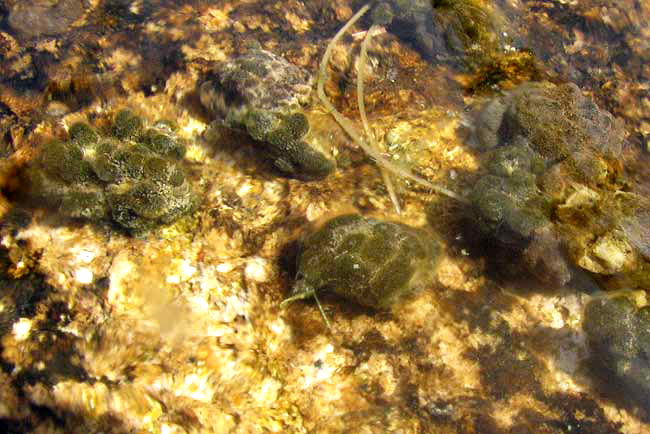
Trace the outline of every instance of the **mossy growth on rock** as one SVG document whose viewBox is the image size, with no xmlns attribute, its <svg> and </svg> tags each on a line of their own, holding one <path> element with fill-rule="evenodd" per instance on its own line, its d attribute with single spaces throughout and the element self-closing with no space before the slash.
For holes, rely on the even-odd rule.
<svg viewBox="0 0 650 434">
<path fill-rule="evenodd" d="M 471 93 L 493 92 L 496 89 L 509 89 L 524 82 L 531 81 L 538 81 L 542 79 L 544 75 L 541 68 L 531 50 L 520 50 L 522 51 L 502 53 L 498 52 L 492 53 L 477 67 L 466 87 L 467 91 Z"/>
<path fill-rule="evenodd" d="M 144 120 L 129 110 L 122 110 L 116 114 L 107 134 L 102 134 L 86 123 L 75 123 L 69 129 L 68 140 L 46 143 L 33 163 L 23 173 L 27 199 L 34 206 L 46 206 L 54 208 L 61 214 L 70 218 L 96 221 L 111 220 L 127 230 L 138 232 L 149 230 L 161 224 L 170 223 L 195 209 L 198 202 L 181 164 L 181 159 L 184 154 L 184 143 L 162 122 L 146 129 Z"/>
<path fill-rule="evenodd" d="M 610 393 L 617 394 L 616 398 L 630 402 L 630 399 L 647 411 L 650 410 L 650 306 L 638 307 L 632 294 L 624 294 L 611 297 L 603 297 L 592 300 L 585 309 L 583 327 L 589 342 L 591 366 Z"/>
<path fill-rule="evenodd" d="M 332 294 L 362 306 L 383 310 L 389 309 L 406 296 L 433 283 L 436 263 L 440 252 L 440 243 L 428 232 L 398 223 L 383 221 L 353 214 L 338 216 L 328 221 L 319 229 L 302 239 L 298 256 L 296 282 L 286 302 L 298 299 L 313 297 L 317 294 Z"/>
<path fill-rule="evenodd" d="M 476 212 L 476 221 L 481 231 L 498 245 L 505 246 L 509 256 L 514 249 L 530 270 L 543 280 L 558 285 L 566 284 L 571 278 L 570 268 L 578 267 L 597 273 L 609 275 L 632 270 L 640 256 L 633 252 L 629 240 L 624 239 L 622 224 L 633 214 L 625 209 L 626 197 L 621 154 L 623 139 L 622 125 L 608 113 L 600 109 L 573 84 L 556 85 L 545 82 L 529 82 L 485 103 L 476 120 L 476 138 L 488 172 L 475 184 L 470 200 Z"/>
<path fill-rule="evenodd" d="M 327 149 L 322 149 L 318 141 L 310 140 L 307 136 L 310 127 L 308 117 L 303 112 L 310 100 L 312 85 L 312 77 L 308 71 L 290 63 L 283 58 L 258 47 L 250 47 L 246 52 L 230 61 L 218 65 L 201 85 L 199 91 L 201 102 L 224 126 L 247 133 L 255 142 L 255 147 L 271 160 L 276 169 L 288 176 L 304 180 L 321 179 L 330 174 L 335 168 L 334 160 Z"/>
<path fill-rule="evenodd" d="M 479 63 L 497 49 L 500 41 L 500 35 L 497 29 L 497 21 L 491 10 L 486 6 L 486 2 L 475 0 L 391 0 L 387 2 L 394 14 L 389 30 L 408 42 L 413 42 L 416 48 L 427 58 L 438 61 L 445 59 L 464 64 L 473 65 Z"/>
<path fill-rule="evenodd" d="M 253 112 L 245 118 L 245 126 L 250 135 L 256 140 L 264 143 L 264 151 L 271 159 L 275 167 L 285 174 L 304 180 L 325 178 L 334 168 L 334 162 L 318 150 L 301 140 L 309 130 L 309 125 L 307 117 L 299 112 L 286 115 L 258 112 Z"/>
</svg>

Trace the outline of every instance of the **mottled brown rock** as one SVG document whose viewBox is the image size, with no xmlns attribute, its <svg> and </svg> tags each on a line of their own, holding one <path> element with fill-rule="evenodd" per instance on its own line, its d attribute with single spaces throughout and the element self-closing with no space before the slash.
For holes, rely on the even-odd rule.
<svg viewBox="0 0 650 434">
<path fill-rule="evenodd" d="M 68 26 L 81 17 L 84 11 L 81 0 L 24 0 L 16 3 L 10 10 L 8 21 L 11 28 L 17 33 L 22 36 L 28 37 L 51 36 L 67 32 Z"/>
</svg>

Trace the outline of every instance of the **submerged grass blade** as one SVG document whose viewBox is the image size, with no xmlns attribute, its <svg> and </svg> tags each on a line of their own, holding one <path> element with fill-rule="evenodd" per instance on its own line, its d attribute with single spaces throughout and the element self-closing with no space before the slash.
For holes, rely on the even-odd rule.
<svg viewBox="0 0 650 434">
<path fill-rule="evenodd" d="M 324 88 L 325 81 L 327 77 L 327 67 L 333 48 L 347 30 L 364 14 L 369 10 L 370 5 L 366 4 L 340 29 L 328 45 L 320 64 L 317 91 L 318 96 L 322 103 L 352 140 L 361 148 L 383 168 L 398 176 L 408 179 L 431 190 L 462 202 L 467 202 L 466 199 L 450 190 L 438 185 L 432 183 L 412 173 L 407 169 L 396 165 L 386 158 L 377 150 L 366 142 L 357 131 L 353 123 L 337 110 L 330 101 L 325 93 Z"/>
<path fill-rule="evenodd" d="M 322 316 L 326 325 L 330 331 L 332 330 L 331 323 L 330 323 L 326 314 L 316 294 L 316 292 L 314 292 L 313 296 L 316 302 Z"/>
<path fill-rule="evenodd" d="M 367 62 L 367 52 L 372 36 L 380 26 L 373 25 L 368 31 L 361 45 L 361 50 L 359 60 L 357 83 L 357 90 L 358 106 L 363 127 L 367 138 L 371 146 L 379 152 L 380 149 L 374 135 L 370 129 L 366 114 L 364 96 L 364 88 L 365 70 Z M 383 166 L 379 165 L 379 170 L 391 200 L 398 215 L 401 215 L 401 209 L 390 174 Z"/>
</svg>

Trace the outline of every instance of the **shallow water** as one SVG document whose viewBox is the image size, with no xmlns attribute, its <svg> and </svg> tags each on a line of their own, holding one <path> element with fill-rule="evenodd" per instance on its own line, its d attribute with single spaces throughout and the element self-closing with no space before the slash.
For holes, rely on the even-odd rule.
<svg viewBox="0 0 650 434">
<path fill-rule="evenodd" d="M 402 213 L 396 212 L 378 167 L 327 111 L 315 93 L 318 68 L 330 39 L 363 4 L 355 1 L 132 1 L 126 0 L 24 1 L 0 1 L 0 151 L 1 210 L 0 283 L 0 430 L 4 432 L 110 432 L 219 433 L 296 432 L 574 433 L 649 432 L 646 328 L 643 317 L 650 272 L 647 244 L 650 128 L 650 5 L 637 1 L 551 1 L 391 2 L 396 14 L 390 24 L 375 31 L 369 44 L 364 95 L 369 124 L 383 157 L 399 168 L 456 193 L 460 201 L 389 173 Z M 403 223 L 426 231 L 443 246 L 430 279 L 385 311 L 362 307 L 342 289 L 317 288 L 332 329 L 328 329 L 314 300 L 300 300 L 280 309 L 300 270 L 300 243 L 330 217 L 348 213 Z M 225 120 L 201 104 L 201 84 L 243 52 L 264 49 L 307 71 L 313 80 L 310 101 L 298 109 L 309 120 L 309 132 L 295 134 L 337 164 L 327 177 L 307 181 L 288 170 L 285 143 L 266 149 L 277 128 L 255 135 L 242 110 L 262 110 L 255 97 L 246 102 L 239 88 L 228 87 L 225 101 L 242 105 Z M 356 93 L 361 43 L 372 23 L 372 8 L 333 49 L 324 91 L 365 142 Z M 185 150 L 172 162 L 152 153 L 145 133 L 124 134 L 114 123 L 117 112 L 128 107 L 149 127 L 162 118 L 170 123 L 156 126 Z M 169 168 L 164 183 L 180 183 L 197 197 L 197 206 L 171 213 L 170 189 L 136 195 L 130 187 L 163 175 L 143 169 L 154 164 Z M 520 168 L 525 166 L 534 192 L 503 187 L 510 200 L 489 208 L 481 199 L 495 193 L 491 184 L 477 194 L 476 185 L 506 167 L 510 175 Z M 109 164 L 134 171 L 102 179 L 98 147 L 71 136 L 70 127 L 81 121 L 96 129 L 102 142 L 130 152 L 107 154 Z M 546 154 L 542 170 L 530 161 L 492 157 L 497 150 L 521 145 L 512 130 L 525 137 L 531 150 L 549 138 L 567 141 Z M 507 107 L 520 83 L 545 80 L 550 91 L 532 91 L 520 100 L 530 109 L 493 117 L 479 114 L 490 100 Z M 585 321 L 586 305 L 617 297 L 622 310 Z M 562 83 L 576 83 L 582 97 L 551 99 Z M 89 192 L 108 199 L 101 207 L 70 199 Z M 543 224 L 520 218 L 523 210 L 543 214 Z M 76 149 L 78 159 L 54 156 L 54 149 Z M 534 116 L 541 107 L 560 107 L 543 118 Z M 89 165 L 82 179 L 75 177 L 81 160 Z M 346 278 L 364 279 L 356 270 L 353 263 Z M 275 88 L 273 95 L 286 96 L 285 88 Z M 551 127 L 534 129 L 543 120 Z"/>
</svg>

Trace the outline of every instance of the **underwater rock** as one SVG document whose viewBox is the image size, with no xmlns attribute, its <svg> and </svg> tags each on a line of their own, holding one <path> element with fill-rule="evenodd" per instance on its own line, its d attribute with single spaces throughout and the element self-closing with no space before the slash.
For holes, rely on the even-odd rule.
<svg viewBox="0 0 650 434">
<path fill-rule="evenodd" d="M 530 82 L 486 103 L 478 115 L 476 122 L 476 135 L 479 146 L 486 154 L 487 174 L 477 182 L 470 197 L 482 232 L 502 245 L 520 252 L 525 265 L 543 280 L 562 285 L 570 280 L 570 267 L 576 266 L 598 274 L 612 274 L 631 270 L 637 258 L 621 227 L 631 208 L 628 197 L 619 193 L 623 186 L 621 155 L 623 136 L 622 126 L 607 112 L 601 110 L 573 84 L 556 85 L 544 82 Z M 547 260 L 540 253 L 546 249 Z"/>
<path fill-rule="evenodd" d="M 650 206 L 642 208 L 639 208 L 622 222 L 622 228 L 630 242 L 636 247 L 646 260 L 650 260 Z"/>
<path fill-rule="evenodd" d="M 382 221 L 357 215 L 341 215 L 328 221 L 319 229 L 303 239 L 297 261 L 296 281 L 289 297 L 291 299 L 308 298 L 315 294 L 330 293 L 363 306 L 379 309 L 388 309 L 409 294 L 432 283 L 436 264 L 440 249 L 438 241 L 425 231 L 402 224 Z"/>
<path fill-rule="evenodd" d="M 158 225 L 172 222 L 193 210 L 198 202 L 179 160 L 184 155 L 184 145 L 168 130 L 155 126 L 145 129 L 143 120 L 128 110 L 122 110 L 117 114 L 108 134 L 103 136 L 85 123 L 76 123 L 70 127 L 68 141 L 54 141 L 44 145 L 35 163 L 28 167 L 23 175 L 26 185 L 30 186 L 27 195 L 30 202 L 38 206 L 44 205 L 54 208 L 67 217 L 91 220 L 111 219 L 128 230 L 137 231 L 148 230 Z"/>
<path fill-rule="evenodd" d="M 55 35 L 65 32 L 69 25 L 81 17 L 84 11 L 81 0 L 23 0 L 17 3 L 10 9 L 8 21 L 10 27 L 17 33 L 26 37 L 36 37 L 44 35 L 48 36 Z"/>
<path fill-rule="evenodd" d="M 497 33 L 492 30 L 494 23 L 485 7 L 480 2 L 469 0 L 450 1 L 446 0 L 389 0 L 389 4 L 394 14 L 393 22 L 388 29 L 405 41 L 413 42 L 416 48 L 427 58 L 439 60 L 444 60 L 469 54 L 477 56 L 483 56 L 491 50 L 497 39 Z M 465 57 L 463 61 L 469 60 Z"/>
<path fill-rule="evenodd" d="M 627 401 L 631 398 L 647 410 L 650 397 L 650 306 L 639 307 L 628 297 L 620 295 L 612 298 L 606 297 L 593 300 L 585 308 L 583 328 L 586 333 L 591 353 L 591 360 L 596 373 L 608 384 L 608 388 L 615 390 Z"/>
<path fill-rule="evenodd" d="M 622 125 L 616 122 L 612 115 L 602 110 L 590 99 L 583 96 L 579 88 L 573 83 L 557 85 L 546 82 L 528 82 L 516 87 L 502 96 L 488 102 L 478 116 L 477 125 L 481 148 L 488 149 L 509 144 L 521 137 L 527 141 L 533 150 L 546 160 L 564 159 L 570 156 L 576 159 L 577 153 L 593 151 L 606 157 L 615 158 L 619 156 L 622 146 Z"/>
<path fill-rule="evenodd" d="M 302 108 L 309 102 L 313 83 L 311 75 L 305 70 L 268 51 L 251 47 L 247 52 L 232 60 L 219 65 L 212 74 L 200 87 L 200 98 L 203 105 L 224 122 L 226 127 L 242 130 L 249 134 L 270 158 L 277 169 L 287 175 L 302 179 L 322 179 L 334 170 L 334 164 L 327 154 L 311 143 L 307 143 L 305 137 L 309 129 L 309 121 Z"/>
</svg>

